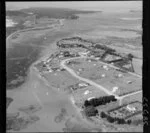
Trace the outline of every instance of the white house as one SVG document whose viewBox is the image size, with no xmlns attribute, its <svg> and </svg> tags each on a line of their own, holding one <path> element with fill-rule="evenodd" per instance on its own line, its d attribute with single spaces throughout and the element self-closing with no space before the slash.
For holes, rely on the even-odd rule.
<svg viewBox="0 0 150 133">
<path fill-rule="evenodd" d="M 102 67 L 106 70 L 110 70 L 109 69 L 107 65 L 105 65 Z"/>
<path fill-rule="evenodd" d="M 122 74 L 118 74 L 118 77 L 122 77 L 123 75 Z"/>
<path fill-rule="evenodd" d="M 104 69 L 108 68 L 105 64 L 103 67 Z"/>
<path fill-rule="evenodd" d="M 127 105 L 126 107 L 128 111 L 132 112 L 136 111 L 136 108 L 131 106 L 132 105 Z"/>
<path fill-rule="evenodd" d="M 79 87 L 85 87 L 83 86 L 87 87 L 89 85 L 86 83 L 79 83 L 79 85 L 78 83 Z"/>
<path fill-rule="evenodd" d="M 107 75 L 103 74 L 102 73 L 101 77 L 105 77 Z"/>
<path fill-rule="evenodd" d="M 127 84 L 131 84 L 133 82 L 131 81 L 127 81 Z"/>
<path fill-rule="evenodd" d="M 86 95 L 90 93 L 89 89 L 88 91 L 87 89 L 84 93 L 84 95 Z"/>
<path fill-rule="evenodd" d="M 113 93 L 117 91 L 117 90 L 120 88 L 116 86 L 114 87 L 113 87 L 112 91 Z"/>
<path fill-rule="evenodd" d="M 79 52 L 78 54 L 81 56 L 87 56 L 88 52 Z"/>
<path fill-rule="evenodd" d="M 88 101 L 96 97 L 91 97 L 87 99 Z"/>
</svg>

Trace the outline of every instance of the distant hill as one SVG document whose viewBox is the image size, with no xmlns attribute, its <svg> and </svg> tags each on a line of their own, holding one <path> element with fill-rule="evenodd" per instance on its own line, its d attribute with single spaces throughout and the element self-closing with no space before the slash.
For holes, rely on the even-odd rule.
<svg viewBox="0 0 150 133">
<path fill-rule="evenodd" d="M 6 16 L 18 16 L 25 17 L 30 15 L 26 13 L 18 10 L 9 10 L 7 11 L 6 12 Z"/>
<path fill-rule="evenodd" d="M 65 8 L 43 8 L 37 7 L 35 8 L 29 8 L 23 9 L 17 10 L 19 9 L 13 10 L 7 10 L 6 12 L 6 16 L 8 16 L 14 21 L 18 23 L 19 24 L 17 24 L 13 27 L 7 27 L 6 37 L 12 33 L 18 30 L 20 30 L 26 28 L 26 25 L 25 27 L 24 22 L 28 20 L 29 21 L 30 19 L 30 21 L 32 20 L 34 24 L 39 18 L 44 18 L 44 17 L 48 18 L 65 19 L 77 19 L 80 17 L 76 15 L 78 14 L 89 13 L 94 13 L 98 11 L 82 11 L 76 10 Z"/>
<path fill-rule="evenodd" d="M 86 13 L 95 13 L 95 11 L 82 11 L 76 10 L 65 8 L 42 8 L 38 7 L 34 8 L 33 7 L 31 8 L 21 9 L 20 11 L 28 13 L 29 13 L 33 12 L 31 13 L 36 14 L 37 18 L 43 17 L 56 18 L 69 18 L 73 15 L 83 13 L 81 14 Z"/>
<path fill-rule="evenodd" d="M 129 12 L 141 13 L 143 12 L 140 10 L 130 10 Z"/>
</svg>

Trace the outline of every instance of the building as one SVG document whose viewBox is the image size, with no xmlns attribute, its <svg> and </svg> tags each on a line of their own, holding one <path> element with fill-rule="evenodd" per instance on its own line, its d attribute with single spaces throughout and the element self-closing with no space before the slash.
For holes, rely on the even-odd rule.
<svg viewBox="0 0 150 133">
<path fill-rule="evenodd" d="M 89 85 L 86 83 L 79 83 L 78 86 L 81 87 L 87 87 Z"/>
<path fill-rule="evenodd" d="M 130 105 L 127 105 L 126 107 L 128 111 L 133 112 L 137 111 L 136 110 L 136 108 Z"/>
<path fill-rule="evenodd" d="M 118 77 L 123 77 L 123 75 L 122 74 L 118 74 Z"/>
<path fill-rule="evenodd" d="M 134 102 L 129 103 L 125 105 L 120 106 L 112 109 L 108 111 L 107 110 L 108 115 L 110 115 L 112 117 L 122 118 L 126 120 L 126 119 L 130 119 L 134 118 L 132 119 L 136 118 L 136 115 L 138 115 L 142 113 L 142 103 L 138 101 L 134 101 Z"/>
<path fill-rule="evenodd" d="M 95 97 L 91 97 L 86 100 L 90 101 L 92 99 L 96 98 Z"/>
<path fill-rule="evenodd" d="M 102 74 L 101 77 L 106 77 L 106 75 L 104 74 Z"/>
<path fill-rule="evenodd" d="M 87 56 L 88 54 L 88 52 L 79 52 L 78 54 L 81 56 Z"/>
<path fill-rule="evenodd" d="M 84 95 L 86 95 L 90 93 L 89 89 L 88 91 L 87 89 L 84 93 Z"/>
<path fill-rule="evenodd" d="M 112 92 L 114 93 L 120 88 L 116 86 L 114 88 L 113 86 Z"/>
<path fill-rule="evenodd" d="M 127 84 L 131 84 L 133 82 L 131 81 L 127 81 Z"/>
<path fill-rule="evenodd" d="M 105 65 L 102 67 L 106 70 L 110 70 L 109 69 L 107 65 Z"/>
</svg>

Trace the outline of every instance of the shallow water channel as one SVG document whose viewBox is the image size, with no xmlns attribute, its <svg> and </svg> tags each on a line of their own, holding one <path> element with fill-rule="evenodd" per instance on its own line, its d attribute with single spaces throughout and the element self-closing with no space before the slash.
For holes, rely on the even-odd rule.
<svg viewBox="0 0 150 133">
<path fill-rule="evenodd" d="M 64 27 L 60 28 L 59 30 L 53 31 L 48 31 L 47 36 L 48 40 L 44 42 L 40 40 L 34 43 L 38 45 L 36 47 L 27 43 L 22 44 L 24 45 L 16 44 L 11 50 L 10 48 L 7 57 L 7 85 L 9 90 L 10 82 L 13 87 L 13 89 L 8 91 L 7 92 L 8 97 L 12 97 L 14 100 L 10 105 L 8 109 L 8 113 L 18 112 L 18 108 L 31 105 L 36 105 L 41 106 L 40 110 L 33 114 L 39 116 L 40 120 L 20 131 L 30 132 L 34 131 L 38 132 L 47 132 L 52 131 L 50 132 L 62 131 L 62 128 L 65 128 L 66 124 L 66 120 L 67 122 L 71 119 L 78 121 L 74 123 L 81 123 L 82 119 L 78 112 L 71 102 L 70 95 L 60 92 L 55 88 L 46 85 L 44 81 L 39 77 L 37 72 L 33 70 L 30 66 L 34 62 L 40 57 L 41 52 L 43 55 L 49 53 L 50 47 L 51 44 L 58 39 L 75 34 L 85 34 L 88 32 L 94 31 L 98 28 L 102 30 L 107 30 L 110 28 L 112 28 L 108 30 L 113 30 L 113 26 L 116 27 L 120 24 L 122 26 L 126 25 L 123 20 L 119 20 L 116 24 L 117 18 L 110 17 L 110 18 L 104 15 L 98 14 L 100 15 L 86 15 L 82 17 L 77 20 L 68 20 L 64 23 Z M 127 27 L 132 27 L 136 22 L 127 22 Z M 39 45 L 44 45 L 45 42 L 46 49 L 39 47 Z M 84 131 L 86 131 L 85 128 L 88 129 L 89 125 L 85 125 Z M 62 109 L 66 114 L 61 115 Z M 18 79 L 18 76 L 21 76 L 18 81 L 12 81 Z M 20 111 L 21 115 L 26 115 L 26 114 Z M 25 76 L 27 77 L 25 83 L 24 80 Z M 61 116 L 61 121 L 57 116 Z M 73 128 L 73 124 L 69 124 Z M 82 128 L 77 126 L 76 128 Z"/>
</svg>

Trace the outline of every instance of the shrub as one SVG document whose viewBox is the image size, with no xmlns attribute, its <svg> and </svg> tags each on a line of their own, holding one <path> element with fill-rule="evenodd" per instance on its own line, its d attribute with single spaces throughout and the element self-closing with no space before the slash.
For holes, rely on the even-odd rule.
<svg viewBox="0 0 150 133">
<path fill-rule="evenodd" d="M 101 118 L 106 118 L 108 116 L 103 112 L 101 112 L 100 116 L 101 114 Z"/>
<path fill-rule="evenodd" d="M 92 106 L 87 106 L 89 107 L 86 107 L 84 111 L 86 116 L 90 117 L 91 116 L 96 116 L 97 113 L 98 115 L 98 110 L 96 109 Z"/>
<path fill-rule="evenodd" d="M 131 124 L 132 121 L 131 120 L 127 120 L 127 124 Z"/>
</svg>

